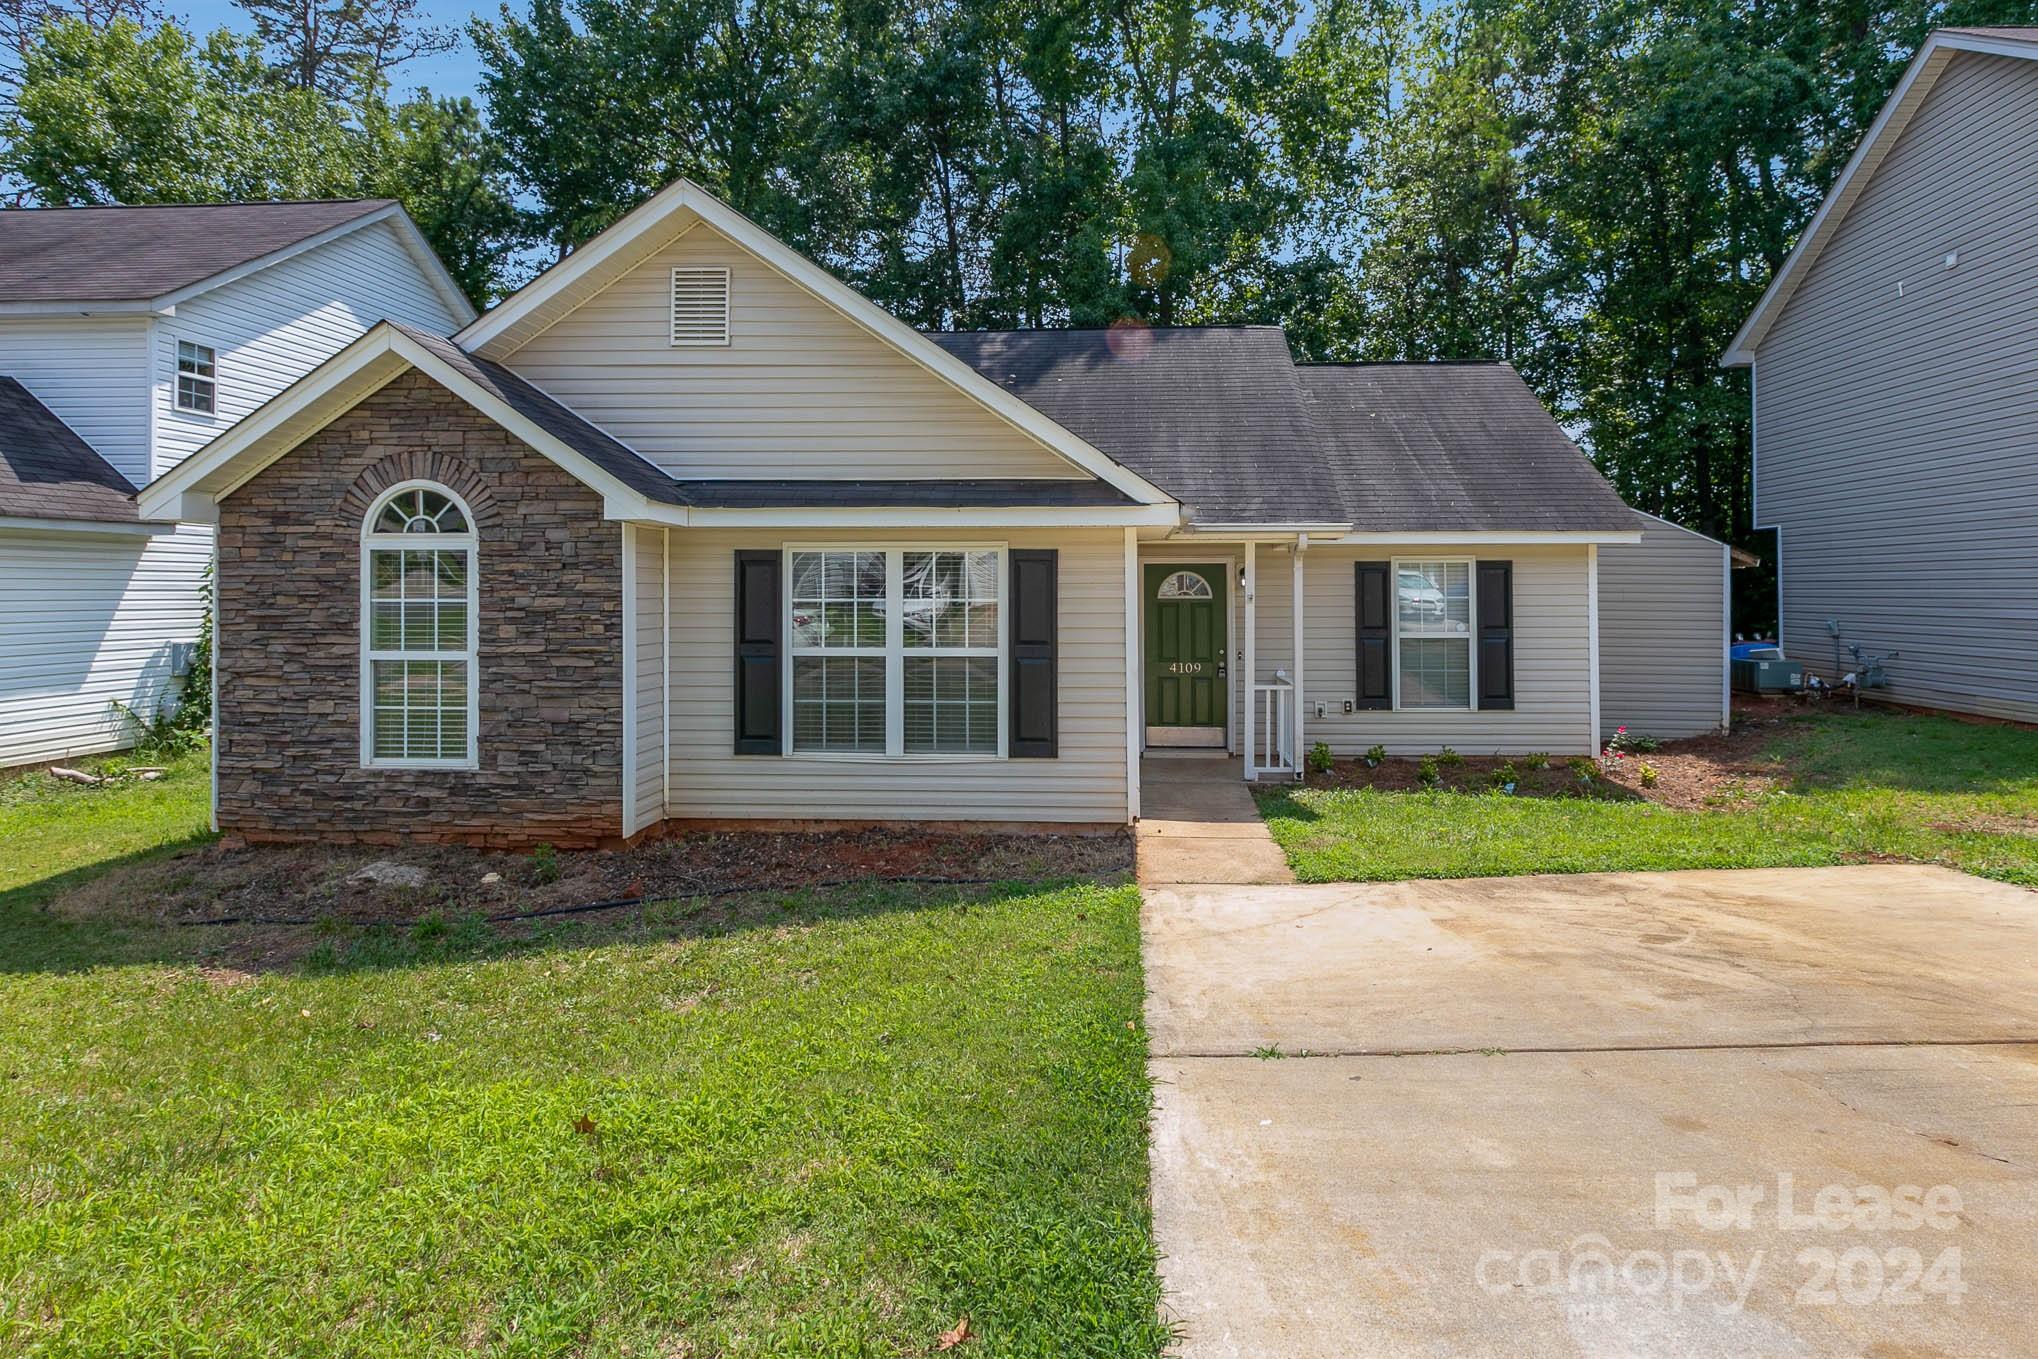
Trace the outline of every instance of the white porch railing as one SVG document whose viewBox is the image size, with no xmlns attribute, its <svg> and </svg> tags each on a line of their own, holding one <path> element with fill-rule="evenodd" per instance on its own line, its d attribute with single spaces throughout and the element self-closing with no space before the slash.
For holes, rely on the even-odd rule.
<svg viewBox="0 0 2038 1359">
<path fill-rule="evenodd" d="M 1283 672 L 1277 672 L 1277 679 L 1270 683 L 1251 684 L 1247 721 L 1251 726 L 1245 774 L 1248 781 L 1267 775 L 1295 775 L 1300 767 L 1297 757 L 1295 687 Z"/>
</svg>

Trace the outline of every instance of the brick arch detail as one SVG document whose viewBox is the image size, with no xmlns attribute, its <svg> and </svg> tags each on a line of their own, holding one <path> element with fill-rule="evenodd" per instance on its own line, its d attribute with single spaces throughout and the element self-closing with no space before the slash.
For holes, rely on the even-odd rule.
<svg viewBox="0 0 2038 1359">
<path fill-rule="evenodd" d="M 479 532 L 498 526 L 501 517 L 496 501 L 477 469 L 461 459 L 437 450 L 410 450 L 389 455 L 358 475 L 340 501 L 342 512 L 358 523 L 380 496 L 390 488 L 408 481 L 428 481 L 443 485 L 466 501 Z"/>
</svg>

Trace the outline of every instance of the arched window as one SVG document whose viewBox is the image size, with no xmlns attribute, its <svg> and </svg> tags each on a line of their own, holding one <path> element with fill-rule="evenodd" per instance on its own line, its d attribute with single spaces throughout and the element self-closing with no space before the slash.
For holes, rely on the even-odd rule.
<svg viewBox="0 0 2038 1359">
<path fill-rule="evenodd" d="M 1188 599 L 1213 599 L 1213 591 L 1207 580 L 1197 573 L 1188 571 L 1177 571 L 1164 578 L 1157 592 L 1157 598 L 1163 600 Z"/>
<path fill-rule="evenodd" d="M 407 482 L 389 490 L 370 509 L 363 526 L 362 689 L 362 761 L 371 766 L 471 767 L 476 763 L 477 690 L 476 617 L 478 609 L 476 542 L 471 511 L 449 489 L 429 482 Z"/>
</svg>

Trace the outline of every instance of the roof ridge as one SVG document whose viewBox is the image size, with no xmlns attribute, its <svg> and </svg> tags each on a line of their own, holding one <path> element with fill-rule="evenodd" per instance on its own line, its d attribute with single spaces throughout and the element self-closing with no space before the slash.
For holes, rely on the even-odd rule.
<svg viewBox="0 0 2038 1359">
<path fill-rule="evenodd" d="M 105 211 L 143 211 L 152 209 L 231 208 L 239 209 L 292 206 L 395 205 L 399 200 L 387 197 L 356 197 L 352 198 L 325 198 L 234 200 L 219 202 L 193 202 L 126 204 L 41 204 L 0 209 L 9 213 L 43 213 Z"/>
<path fill-rule="evenodd" d="M 1179 325 L 1150 325 L 1143 322 L 1128 326 L 1120 324 L 1089 326 L 992 327 L 959 329 L 915 327 L 919 334 L 930 337 L 972 335 L 1009 335 L 1111 333 L 1125 330 L 1170 331 L 1269 330 L 1286 334 L 1284 327 L 1276 323 L 1246 322 Z"/>
</svg>

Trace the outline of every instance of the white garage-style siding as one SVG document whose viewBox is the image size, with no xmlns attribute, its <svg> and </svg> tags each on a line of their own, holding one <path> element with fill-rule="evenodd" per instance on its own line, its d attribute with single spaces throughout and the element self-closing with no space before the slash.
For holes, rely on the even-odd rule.
<svg viewBox="0 0 2038 1359">
<path fill-rule="evenodd" d="M 203 614 L 198 589 L 211 546 L 210 532 L 185 527 L 163 535 L 0 532 L 0 684 L 0 767 L 71 758 L 132 743 L 130 732 L 111 707 L 115 701 L 148 713 L 176 695 L 180 682 L 172 676 L 172 644 L 195 640 Z"/>
<path fill-rule="evenodd" d="M 444 336 L 461 322 L 423 275 L 391 225 L 377 222 L 178 304 L 176 315 L 157 321 L 154 328 L 153 396 L 157 414 L 154 466 L 144 480 L 160 475 L 385 318 Z M 218 373 L 216 412 L 209 416 L 175 409 L 175 379 L 179 340 L 214 348 Z"/>
<path fill-rule="evenodd" d="M 1546 753 L 1564 755 L 1592 752 L 1588 549 L 1579 545 L 1495 548 L 1491 545 L 1390 548 L 1310 547 L 1304 554 L 1305 622 L 1305 746 L 1321 739 L 1340 757 L 1357 757 L 1377 742 L 1396 755 L 1429 753 L 1448 745 L 1463 755 Z M 1503 712 L 1450 709 L 1341 711 L 1344 701 L 1357 699 L 1354 563 L 1360 560 L 1483 558 L 1513 562 L 1515 708 Z M 1315 717 L 1317 704 L 1324 705 L 1325 717 Z"/>
<path fill-rule="evenodd" d="M 710 478 L 1063 478 L 1078 474 L 1065 460 L 863 329 L 706 225 L 698 225 L 572 311 L 503 360 L 513 370 L 676 476 Z M 674 346 L 671 341 L 671 270 L 702 266 L 729 270 L 729 342 L 721 346 Z"/>
<path fill-rule="evenodd" d="M 1644 525 L 1640 543 L 1601 546 L 1599 571 L 1602 738 L 1619 727 L 1662 739 L 1692 736 L 1719 729 L 1726 720 L 1728 549 L 1724 544 L 1654 516 L 1640 515 Z"/>
<path fill-rule="evenodd" d="M 1124 561 L 1122 534 L 1114 530 L 1010 530 L 955 534 L 861 532 L 829 535 L 677 529 L 671 535 L 672 750 L 670 815 L 677 818 L 966 822 L 1123 823 L 1127 818 Z M 823 542 L 835 545 L 990 544 L 1058 548 L 1058 759 L 976 759 L 872 760 L 734 755 L 733 589 L 735 552 Z"/>
</svg>

